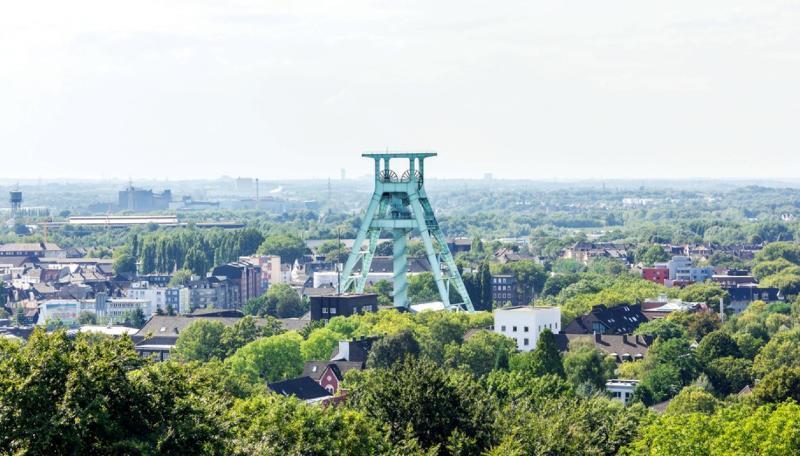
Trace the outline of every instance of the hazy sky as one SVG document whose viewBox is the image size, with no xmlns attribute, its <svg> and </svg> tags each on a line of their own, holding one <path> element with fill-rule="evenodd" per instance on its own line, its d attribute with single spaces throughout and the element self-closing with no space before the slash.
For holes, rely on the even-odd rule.
<svg viewBox="0 0 800 456">
<path fill-rule="evenodd" d="M 440 177 L 479 177 L 490 171 L 497 177 L 540 179 L 638 177 L 800 177 L 800 2 L 719 0 L 691 1 L 436 1 L 336 1 L 26 0 L 2 2 L 0 19 L 0 177 L 139 177 L 177 179 L 226 175 L 267 178 L 338 177 L 341 166 L 352 176 L 368 173 L 372 165 L 359 155 L 365 150 L 431 149 L 441 154 L 426 169 Z"/>
</svg>

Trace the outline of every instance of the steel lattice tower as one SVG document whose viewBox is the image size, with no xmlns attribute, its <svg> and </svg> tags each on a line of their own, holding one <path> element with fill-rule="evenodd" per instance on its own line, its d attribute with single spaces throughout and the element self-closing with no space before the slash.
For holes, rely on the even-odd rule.
<svg viewBox="0 0 800 456">
<path fill-rule="evenodd" d="M 446 309 L 474 311 L 472 304 L 424 189 L 424 159 L 438 155 L 435 153 L 366 153 L 361 156 L 374 159 L 375 189 L 342 274 L 343 279 L 339 284 L 339 291 L 344 292 L 354 288 L 357 293 L 363 292 L 381 230 L 391 231 L 393 236 L 393 297 L 395 307 L 408 307 L 407 261 L 406 242 L 408 234 L 415 229 L 419 231 L 441 299 Z M 390 159 L 408 159 L 408 168 L 399 176 L 390 167 Z M 463 299 L 461 303 L 451 303 L 450 298 L 451 285 Z M 354 274 L 353 269 L 361 259 L 361 271 Z M 365 241 L 369 241 L 365 250 L 360 249 Z"/>
</svg>

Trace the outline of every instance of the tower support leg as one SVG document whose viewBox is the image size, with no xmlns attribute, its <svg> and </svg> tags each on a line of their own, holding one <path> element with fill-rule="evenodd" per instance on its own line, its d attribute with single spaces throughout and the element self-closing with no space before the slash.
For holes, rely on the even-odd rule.
<svg viewBox="0 0 800 456">
<path fill-rule="evenodd" d="M 408 307 L 409 303 L 408 300 L 407 269 L 406 238 L 407 231 L 404 229 L 393 229 L 393 282 L 394 286 L 393 295 L 393 302 L 395 307 Z"/>
</svg>

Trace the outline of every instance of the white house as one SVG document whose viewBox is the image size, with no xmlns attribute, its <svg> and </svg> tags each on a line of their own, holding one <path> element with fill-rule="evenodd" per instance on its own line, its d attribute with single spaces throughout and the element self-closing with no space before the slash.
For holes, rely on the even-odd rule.
<svg viewBox="0 0 800 456">
<path fill-rule="evenodd" d="M 529 351 L 534 349 L 541 333 L 544 329 L 548 329 L 555 334 L 559 333 L 561 328 L 561 311 L 559 307 L 512 306 L 494 310 L 494 332 L 515 339 L 519 351 Z"/>
<path fill-rule="evenodd" d="M 131 288 L 125 290 L 124 294 L 127 299 L 150 301 L 150 308 L 153 312 L 159 308 L 166 312 L 167 306 L 167 289 L 159 287 L 150 287 L 147 282 L 132 283 Z M 149 316 L 151 314 L 145 314 Z"/>
<path fill-rule="evenodd" d="M 638 384 L 638 380 L 618 379 L 611 379 L 606 382 L 605 389 L 610 395 L 612 399 L 622 402 L 625 406 L 630 401 Z"/>
</svg>

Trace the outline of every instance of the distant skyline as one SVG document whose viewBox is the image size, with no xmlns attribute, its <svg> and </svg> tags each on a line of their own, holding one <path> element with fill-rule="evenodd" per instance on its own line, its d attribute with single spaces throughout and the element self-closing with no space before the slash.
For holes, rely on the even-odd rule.
<svg viewBox="0 0 800 456">
<path fill-rule="evenodd" d="M 487 172 L 496 178 L 537 180 L 687 178 L 800 178 L 800 88 L 800 4 L 788 1 L 711 0 L 703 2 L 577 1 L 563 2 L 363 1 L 333 2 L 316 0 L 303 2 L 186 0 L 121 2 L 108 0 L 34 1 L 7 3 L 0 11 L 0 179 L 100 178 L 177 180 L 245 176 L 268 180 L 339 177 L 343 167 L 351 178 L 371 173 L 371 163 L 359 155 L 367 150 L 433 150 L 440 154 L 426 165 L 432 178 L 481 178 Z"/>
</svg>

